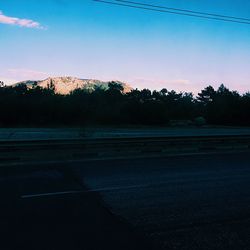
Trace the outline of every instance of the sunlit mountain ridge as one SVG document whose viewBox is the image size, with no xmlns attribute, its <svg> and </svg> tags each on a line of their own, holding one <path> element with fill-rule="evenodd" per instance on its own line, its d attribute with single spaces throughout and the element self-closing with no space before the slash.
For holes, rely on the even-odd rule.
<svg viewBox="0 0 250 250">
<path fill-rule="evenodd" d="M 35 86 L 39 86 L 43 88 L 47 88 L 48 86 L 52 86 L 55 88 L 55 92 L 59 94 L 68 94 L 73 91 L 77 89 L 86 89 L 91 91 L 97 88 L 100 88 L 106 90 L 109 88 L 109 83 L 112 82 L 116 83 L 122 86 L 123 88 L 123 92 L 125 93 L 129 92 L 133 89 L 132 88 L 129 84 L 119 81 L 115 80 L 116 81 L 104 81 L 93 79 L 82 79 L 74 77 L 50 77 L 44 80 L 32 80 L 22 81 L 15 84 L 13 85 L 18 85 L 23 84 L 27 86 L 29 88 L 31 88 Z"/>
</svg>

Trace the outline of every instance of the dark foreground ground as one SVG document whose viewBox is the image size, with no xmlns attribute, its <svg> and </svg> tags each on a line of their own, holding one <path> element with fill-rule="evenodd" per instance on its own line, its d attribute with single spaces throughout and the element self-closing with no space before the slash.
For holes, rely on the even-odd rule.
<svg viewBox="0 0 250 250">
<path fill-rule="evenodd" d="M 237 153 L 233 154 L 213 154 L 155 159 L 137 160 L 97 161 L 81 163 L 74 163 L 57 166 L 44 165 L 39 167 L 31 166 L 18 167 L 1 169 L 0 187 L 1 197 L 1 249 L 141 249 L 151 249 L 151 243 L 154 249 L 233 249 L 250 249 L 250 156 L 246 153 Z"/>
<path fill-rule="evenodd" d="M 0 250 L 19 250 L 23 249 L 28 250 L 104 250 L 108 249 L 115 250 L 119 249 L 123 250 L 152 249 L 151 244 L 141 232 L 136 232 L 130 224 L 112 214 L 106 207 L 98 193 L 88 192 L 83 184 L 78 179 L 71 170 L 68 170 L 67 166 L 46 164 L 38 166 L 31 166 L 17 167 L 10 169 L 1 169 L 0 188 L 1 199 L 0 218 Z M 33 194 L 43 194 L 37 196 Z"/>
<path fill-rule="evenodd" d="M 250 156 L 246 154 L 227 154 L 223 155 L 211 155 L 167 158 L 163 159 L 151 160 L 124 161 L 83 164 L 79 164 L 79 171 L 84 181 L 88 185 L 89 189 L 98 191 L 113 212 L 121 216 L 131 223 L 138 230 L 147 234 L 153 242 L 167 249 L 200 249 L 250 249 Z"/>
</svg>

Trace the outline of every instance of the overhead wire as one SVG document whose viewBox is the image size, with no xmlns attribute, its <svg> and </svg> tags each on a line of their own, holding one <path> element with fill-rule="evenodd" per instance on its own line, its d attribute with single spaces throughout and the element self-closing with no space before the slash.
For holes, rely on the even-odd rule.
<svg viewBox="0 0 250 250">
<path fill-rule="evenodd" d="M 164 6 L 149 4 L 144 3 L 135 1 L 119 0 L 115 0 L 113 1 L 125 3 L 138 5 L 145 6 L 149 7 L 162 9 L 173 10 L 177 11 L 190 13 L 202 15 L 209 16 L 219 17 L 223 18 L 234 19 L 238 20 L 249 21 L 250 23 L 250 18 L 237 17 L 233 16 L 224 15 L 212 13 L 204 12 L 200 12 L 191 10 L 176 8 Z"/>
<path fill-rule="evenodd" d="M 150 11 L 173 14 L 186 16 L 199 18 L 215 20 L 229 22 L 233 23 L 246 24 L 250 25 L 250 18 L 249 21 L 242 21 L 245 20 L 249 20 L 245 18 L 235 17 L 231 17 L 227 16 L 221 17 L 224 15 L 218 15 L 218 17 L 214 16 L 211 16 L 214 14 L 208 13 L 206 14 L 210 14 L 206 16 L 203 14 L 194 14 L 197 12 L 193 12 L 190 10 L 183 10 L 179 9 L 175 11 L 174 10 L 166 9 L 164 9 L 169 7 L 162 6 L 154 7 L 149 7 L 155 5 L 148 5 L 141 3 L 129 1 L 125 1 L 130 2 L 130 4 L 124 1 L 118 0 L 111 1 L 107 0 L 91 0 L 95 2 L 96 2 L 125 7 L 140 9 Z M 235 19 L 239 19 L 240 20 L 235 20 Z"/>
</svg>

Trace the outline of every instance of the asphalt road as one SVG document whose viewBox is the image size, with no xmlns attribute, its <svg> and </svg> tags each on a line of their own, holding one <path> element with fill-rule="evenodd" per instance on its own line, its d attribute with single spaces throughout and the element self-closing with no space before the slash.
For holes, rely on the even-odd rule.
<svg viewBox="0 0 250 250">
<path fill-rule="evenodd" d="M 4 167 L 0 168 L 0 195 L 1 199 L 0 214 L 0 249 L 20 249 L 63 250 L 69 249 L 76 250 L 137 249 L 189 249 L 194 250 L 215 249 L 250 249 L 250 156 L 246 153 L 237 153 L 233 154 L 216 154 L 181 156 L 153 159 L 95 161 L 80 163 L 50 164 Z"/>
<path fill-rule="evenodd" d="M 32 128 L 0 128 L 0 142 L 13 141 L 19 141 L 64 140 L 69 140 L 89 138 L 129 138 L 152 137 L 175 137 L 210 136 L 242 135 L 250 135 L 250 127 L 225 127 L 221 126 L 217 127 L 210 126 L 208 127 L 141 127 L 135 128 L 137 127 L 124 128 L 120 127 L 114 128 L 103 127 L 97 128 Z"/>
<path fill-rule="evenodd" d="M 162 159 L 132 160 L 96 162 L 82 163 L 74 166 L 82 180 L 87 186 L 89 190 L 100 194 L 106 204 L 113 213 L 125 219 L 138 230 L 145 233 L 154 243 L 155 249 L 176 249 L 180 250 L 187 249 L 197 250 L 208 249 L 250 249 L 250 156 L 245 153 L 176 157 Z"/>
<path fill-rule="evenodd" d="M 113 215 L 103 204 L 101 197 L 97 193 L 89 192 L 74 173 L 66 164 L 35 164 L 37 165 L 8 166 L 0 168 L 0 195 L 1 199 L 0 212 L 0 249 L 7 250 L 18 250 L 22 249 L 29 250 L 118 250 L 151 250 L 151 244 L 141 232 L 136 232 L 130 224 Z"/>
</svg>

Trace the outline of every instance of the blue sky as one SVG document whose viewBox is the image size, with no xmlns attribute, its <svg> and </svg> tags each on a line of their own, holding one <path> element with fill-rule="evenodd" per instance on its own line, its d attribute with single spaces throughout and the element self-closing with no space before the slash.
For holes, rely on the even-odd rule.
<svg viewBox="0 0 250 250">
<path fill-rule="evenodd" d="M 216 87 L 222 83 L 233 89 L 241 91 L 250 91 L 250 25 L 222 22 L 134 9 L 113 6 L 94 2 L 90 0 L 45 0 L 41 1 L 33 0 L 0 0 L 0 79 L 8 83 L 19 80 L 32 79 L 41 79 L 51 76 L 74 76 L 84 78 L 94 78 L 104 80 L 119 80 L 128 82 L 134 87 L 156 89 L 163 88 L 195 92 L 210 84 Z M 216 1 L 206 0 L 136 0 L 139 2 L 163 5 L 171 7 L 250 18 L 250 2 L 241 0 L 220 0 Z"/>
</svg>

